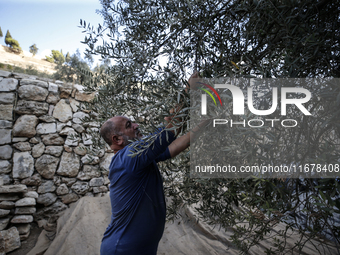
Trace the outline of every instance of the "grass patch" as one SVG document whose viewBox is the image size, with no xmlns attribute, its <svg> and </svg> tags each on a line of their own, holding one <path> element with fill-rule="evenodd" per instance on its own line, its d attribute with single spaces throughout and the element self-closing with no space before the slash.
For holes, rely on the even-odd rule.
<svg viewBox="0 0 340 255">
<path fill-rule="evenodd" d="M 19 66 L 14 66 L 2 63 L 0 63 L 0 69 L 6 71 L 18 73 L 21 73 L 29 75 L 33 75 L 44 78 L 48 78 L 53 79 L 54 77 L 54 75 L 53 74 L 49 74 L 45 72 L 41 72 L 36 69 L 31 65 L 26 66 L 26 68 L 18 67 Z"/>
</svg>

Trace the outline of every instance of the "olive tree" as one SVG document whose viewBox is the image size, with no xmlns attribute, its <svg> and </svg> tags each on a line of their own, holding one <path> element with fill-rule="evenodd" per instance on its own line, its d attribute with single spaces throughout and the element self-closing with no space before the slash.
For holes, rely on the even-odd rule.
<svg viewBox="0 0 340 255">
<path fill-rule="evenodd" d="M 151 132 L 177 103 L 182 107 L 178 114 L 182 119 L 178 124 L 188 130 L 190 99 L 186 89 L 186 81 L 193 72 L 198 71 L 204 78 L 322 78 L 339 78 L 339 1 L 318 0 L 294 1 L 193 0 L 167 1 L 146 0 L 132 1 L 121 1 L 101 0 L 102 8 L 99 12 L 105 21 L 96 28 L 82 20 L 80 24 L 86 34 L 84 42 L 88 46 L 86 54 L 101 55 L 103 59 L 110 59 L 112 65 L 94 74 L 87 86 L 88 91 L 97 91 L 97 97 L 89 107 L 96 113 L 92 118 L 101 123 L 115 115 L 128 115 L 142 124 L 143 132 Z M 232 241 L 242 252 L 247 253 L 250 247 L 258 244 L 278 223 L 283 222 L 287 227 L 273 238 L 275 245 L 267 253 L 286 253 L 290 250 L 300 251 L 307 242 L 321 234 L 339 245 L 339 225 L 333 224 L 340 211 L 339 195 L 340 191 L 339 178 L 259 178 L 255 176 L 235 179 L 221 178 L 190 178 L 190 166 L 189 153 L 185 153 L 168 162 L 162 168 L 166 195 L 172 199 L 168 206 L 168 219 L 175 218 L 181 205 L 194 205 L 199 215 L 212 224 L 218 224 L 226 229 L 233 227 Z M 339 158 L 339 116 L 340 86 L 335 82 L 328 86 L 312 86 L 308 88 L 314 96 L 307 106 L 315 118 L 299 118 L 300 126 L 294 129 L 285 130 L 281 128 L 261 130 L 247 129 L 232 129 L 225 139 L 226 143 L 221 149 L 226 151 L 228 162 L 251 164 L 274 161 L 278 163 L 305 162 L 335 163 Z M 290 230 L 298 231 L 300 238 L 291 248 L 285 241 Z M 264 96 L 261 102 L 266 108 L 270 103 L 271 95 Z M 315 248 L 322 254 L 327 247 Z M 97 146 L 103 146 L 103 141 L 97 138 Z"/>
</svg>

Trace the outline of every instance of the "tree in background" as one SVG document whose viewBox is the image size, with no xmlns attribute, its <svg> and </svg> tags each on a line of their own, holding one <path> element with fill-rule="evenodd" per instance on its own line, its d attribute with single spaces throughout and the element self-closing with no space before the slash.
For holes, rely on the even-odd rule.
<svg viewBox="0 0 340 255">
<path fill-rule="evenodd" d="M 3 37 L 3 32 L 2 34 L 1 26 L 0 28 L 0 37 Z"/>
<path fill-rule="evenodd" d="M 62 50 L 60 51 L 56 50 L 52 50 L 50 56 L 45 56 L 47 61 L 51 62 L 52 63 L 61 64 L 65 62 L 65 57 L 62 52 Z"/>
<path fill-rule="evenodd" d="M 12 38 L 11 37 L 8 41 L 10 45 L 10 47 L 18 52 L 21 52 L 22 49 L 21 48 L 17 40 L 16 40 Z"/>
<path fill-rule="evenodd" d="M 70 62 L 71 58 L 70 54 L 68 51 L 65 57 L 65 62 Z"/>
<path fill-rule="evenodd" d="M 339 54 L 340 22 L 338 15 L 340 6 L 338 1 L 319 0 L 295 1 L 242 1 L 190 0 L 168 1 L 145 0 L 141 1 L 101 1 L 104 24 L 94 29 L 81 20 L 81 27 L 88 31 L 84 41 L 88 46 L 87 54 L 98 54 L 112 60 L 112 66 L 94 75 L 86 88 L 99 94 L 90 108 L 98 114 L 93 120 L 103 122 L 115 115 L 129 115 L 143 124 L 144 133 L 153 132 L 146 127 L 157 126 L 173 105 L 180 102 L 186 106 L 180 113 L 184 125 L 188 119 L 190 100 L 183 89 L 185 85 L 182 81 L 197 69 L 205 77 L 315 78 L 320 77 L 340 77 Z M 290 249 L 301 250 L 305 243 L 303 238 L 312 239 L 320 234 L 340 245 L 340 228 L 336 221 L 340 212 L 340 179 L 262 179 L 258 178 L 238 179 L 190 179 L 188 155 L 183 154 L 163 167 L 165 193 L 172 201 L 168 206 L 168 216 L 173 219 L 183 204 L 194 205 L 199 214 L 211 224 L 218 224 L 226 229 L 233 227 L 232 240 L 245 254 L 252 245 L 257 245 L 272 228 L 282 221 L 288 227 L 276 236 L 275 247 L 267 251 L 269 254 L 288 253 Z M 228 163 L 250 165 L 263 162 L 287 163 L 296 162 L 332 162 L 340 157 L 338 141 L 340 136 L 339 123 L 340 115 L 339 104 L 340 86 L 336 83 L 328 87 L 313 87 L 309 89 L 314 95 L 308 106 L 315 118 L 302 118 L 299 128 L 271 130 L 265 133 L 258 129 L 230 129 L 227 143 L 221 147 L 226 153 Z M 287 247 L 285 240 L 290 231 L 298 229 L 300 235 L 293 247 Z M 263 103 L 267 105 L 271 100 L 271 94 L 263 97 Z M 328 246 L 316 247 L 316 251 L 322 253 Z M 98 146 L 104 143 L 97 137 Z M 271 117 L 283 118 L 277 115 Z"/>
<path fill-rule="evenodd" d="M 22 50 L 17 40 L 16 40 L 12 38 L 10 33 L 8 29 L 5 37 L 5 41 L 6 45 L 9 45 L 10 49 L 11 47 L 14 52 L 20 53 Z"/>
<path fill-rule="evenodd" d="M 71 56 L 68 52 L 65 58 L 63 58 L 67 61 L 62 62 L 58 62 L 56 67 L 57 71 L 54 75 L 55 79 L 67 81 L 65 82 L 74 82 L 80 84 L 82 84 L 88 79 L 87 76 L 90 72 L 91 71 L 89 66 L 87 62 L 81 58 L 79 50 L 77 50 L 77 52 Z"/>
<path fill-rule="evenodd" d="M 102 60 L 100 64 L 98 62 L 96 66 L 96 67 L 93 68 L 93 72 L 98 74 L 101 73 L 105 73 L 109 67 L 110 67 L 111 63 L 110 59 L 106 58 L 107 59 Z"/>
<path fill-rule="evenodd" d="M 9 39 L 13 39 L 12 38 L 10 33 L 8 29 L 5 37 L 5 43 L 8 47 L 10 44 Z"/>
<path fill-rule="evenodd" d="M 37 44 L 34 44 L 29 47 L 29 52 L 33 54 L 34 57 L 37 53 L 38 51 L 38 50 L 37 46 L 35 45 Z"/>
</svg>

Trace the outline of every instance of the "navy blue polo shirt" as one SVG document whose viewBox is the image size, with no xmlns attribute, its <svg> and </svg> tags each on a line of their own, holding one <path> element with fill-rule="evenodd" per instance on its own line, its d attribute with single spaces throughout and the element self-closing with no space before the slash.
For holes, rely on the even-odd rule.
<svg viewBox="0 0 340 255">
<path fill-rule="evenodd" d="M 110 184 L 110 196 L 112 211 L 111 218 L 111 222 L 105 232 L 102 240 L 101 249 L 101 255 L 125 254 L 130 255 L 156 255 L 158 244 L 162 236 L 164 229 L 166 213 L 166 207 L 163 188 L 163 181 L 156 163 L 171 158 L 168 147 L 175 138 L 172 132 L 168 132 L 168 142 L 166 132 L 160 128 L 158 138 L 148 149 L 139 156 L 131 157 L 131 146 L 126 146 L 115 154 L 111 161 L 109 174 Z M 141 141 L 135 141 L 134 145 Z"/>
</svg>

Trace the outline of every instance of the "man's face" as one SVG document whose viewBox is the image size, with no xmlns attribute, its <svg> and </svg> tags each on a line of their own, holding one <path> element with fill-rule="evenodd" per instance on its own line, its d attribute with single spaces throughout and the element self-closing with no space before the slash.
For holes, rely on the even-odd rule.
<svg viewBox="0 0 340 255">
<path fill-rule="evenodd" d="M 142 137 L 142 134 L 140 133 L 139 126 L 137 123 L 133 123 L 131 120 L 126 117 L 122 116 L 112 117 L 117 127 L 123 135 L 123 137 L 125 145 L 129 144 L 128 143 L 128 140 L 132 140 L 137 139 Z"/>
</svg>

